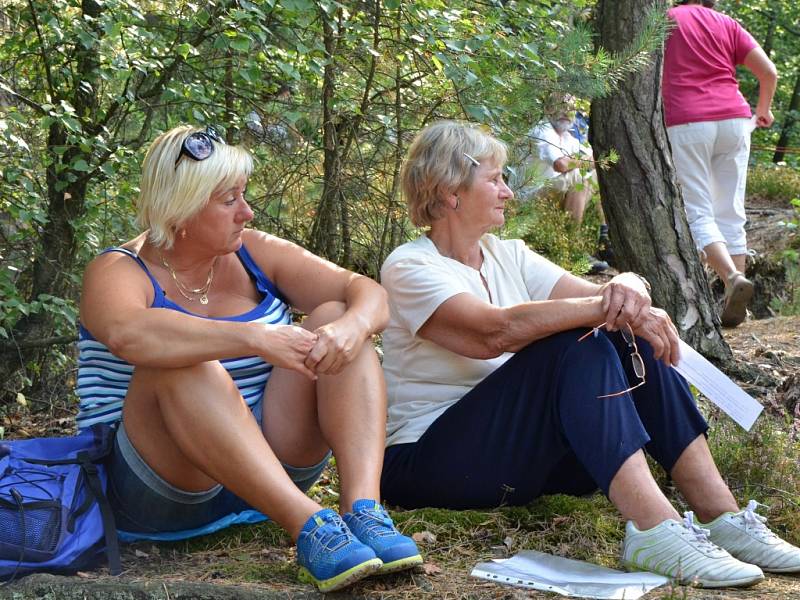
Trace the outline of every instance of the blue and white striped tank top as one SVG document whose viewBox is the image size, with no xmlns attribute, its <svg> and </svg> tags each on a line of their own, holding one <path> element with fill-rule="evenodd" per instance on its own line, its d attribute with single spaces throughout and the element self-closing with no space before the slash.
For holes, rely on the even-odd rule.
<svg viewBox="0 0 800 600">
<path fill-rule="evenodd" d="M 76 423 L 79 430 L 100 422 L 114 423 L 120 420 L 123 403 L 134 368 L 131 364 L 113 355 L 105 345 L 99 342 L 81 325 L 79 330 L 77 394 L 79 399 L 79 411 L 76 418 Z M 254 262 L 246 248 L 242 245 L 237 255 L 262 296 L 260 303 L 248 312 L 238 316 L 213 318 L 217 320 L 245 322 L 257 322 L 265 324 L 291 324 L 290 309 L 279 291 Z M 249 356 L 219 361 L 229 373 L 247 404 L 251 408 L 261 400 L 273 366 L 257 356 Z M 155 293 L 152 308 L 166 308 L 193 314 L 167 298 L 163 290 L 141 259 L 129 250 L 122 248 L 111 248 L 105 252 L 119 251 L 135 259 L 151 280 Z"/>
</svg>

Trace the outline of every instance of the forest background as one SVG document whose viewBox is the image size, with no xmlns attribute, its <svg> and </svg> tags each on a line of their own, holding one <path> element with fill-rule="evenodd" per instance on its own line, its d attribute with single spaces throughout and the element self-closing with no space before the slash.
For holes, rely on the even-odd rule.
<svg viewBox="0 0 800 600">
<path fill-rule="evenodd" d="M 143 151 L 157 134 L 181 123 L 218 126 L 228 142 L 245 144 L 257 159 L 247 196 L 256 214 L 253 226 L 292 240 L 342 265 L 377 278 L 382 261 L 394 247 L 417 234 L 406 218 L 397 180 L 402 159 L 415 132 L 435 119 L 452 118 L 480 123 L 509 144 L 516 169 L 532 150 L 526 134 L 544 116 L 544 106 L 554 93 L 572 93 L 594 117 L 623 106 L 622 119 L 653 118 L 652 105 L 638 115 L 624 99 L 641 101 L 657 79 L 667 0 L 478 1 L 320 0 L 173 0 L 0 0 L 0 436 L 64 433 L 72 427 L 77 307 L 82 269 L 93 255 L 135 234 L 134 206 Z M 413 511 L 397 514 L 403 528 L 418 535 L 427 557 L 427 571 L 401 583 L 398 597 L 455 596 L 451 575 L 465 594 L 463 572 L 474 561 L 531 547 L 615 566 L 621 525 L 607 501 L 597 496 L 588 500 L 558 497 L 523 508 L 484 512 Z M 747 373 L 748 387 L 773 413 L 747 435 L 704 404 L 712 424 L 715 457 L 740 498 L 774 499 L 771 520 L 789 539 L 800 542 L 800 485 L 798 431 L 800 420 L 800 326 L 790 345 L 761 346 L 767 334 L 748 329 L 730 345 L 750 349 L 735 362 L 716 325 L 706 319 L 695 339 L 718 339 L 728 364 L 772 366 Z M 776 62 L 780 76 L 774 107 L 776 125 L 754 133 L 748 196 L 776 207 L 800 206 L 800 4 L 790 0 L 719 0 L 718 9 L 738 19 Z M 192 579 L 274 582 L 280 587 L 293 580 L 290 542 L 267 525 L 165 550 L 139 547 L 125 557 L 132 573 L 149 577 L 158 571 Z M 589 268 L 584 256 L 595 244 L 597 220 L 592 210 L 580 229 L 548 202 L 521 202 L 510 207 L 504 237 L 523 237 L 532 248 L 579 274 Z M 666 231 L 632 231 L 645 205 L 627 205 L 625 185 L 609 176 L 603 195 L 620 263 L 647 275 L 664 305 L 682 294 L 679 280 L 671 287 L 660 261 L 641 262 L 654 246 L 667 245 Z M 789 210 L 779 229 L 780 251 L 766 262 L 766 271 L 780 273 L 780 283 L 759 315 L 800 313 L 798 216 Z M 667 172 L 650 171 L 649 184 L 662 184 L 680 201 L 664 143 L 636 155 L 598 128 L 596 149 L 609 174 L 660 156 Z M 312 491 L 322 502 L 336 503 L 334 472 Z M 612 29 L 615 10 L 634 19 L 627 37 Z M 740 87 L 752 104 L 757 96 L 757 81 L 742 70 Z M 364 590 L 380 593 L 394 585 L 370 582 Z M 531 184 L 519 171 L 516 186 Z M 159 556 L 183 557 L 178 565 Z M 688 248 L 685 261 L 698 261 Z"/>
<path fill-rule="evenodd" d="M 427 123 L 442 117 L 480 122 L 512 146 L 512 169 L 531 151 L 525 135 L 542 117 L 544 105 L 554 92 L 574 94 L 587 110 L 591 100 L 607 96 L 629 73 L 645 66 L 664 35 L 663 2 L 653 2 L 659 14 L 649 15 L 635 38 L 617 53 L 596 48 L 591 0 L 518 2 L 402 2 L 395 0 L 338 3 L 331 0 L 214 0 L 210 2 L 126 0 L 2 0 L 0 12 L 0 403 L 42 399 L 66 393 L 73 358 L 66 344 L 74 339 L 81 268 L 100 250 L 132 236 L 139 167 L 148 141 L 179 122 L 220 127 L 229 143 L 245 143 L 258 160 L 247 194 L 257 216 L 252 225 L 296 242 L 348 268 L 377 277 L 381 263 L 392 249 L 413 235 L 398 188 L 398 171 L 411 136 Z M 792 2 L 722 0 L 718 7 L 741 21 L 765 47 L 782 74 L 775 102 L 777 126 L 756 134 L 755 147 L 792 146 L 800 137 L 800 9 Z M 507 235 L 523 236 L 535 249 L 576 272 L 585 270 L 592 218 L 583 233 L 572 231 L 559 212 L 527 203 L 510 215 Z M 778 162 L 796 170 L 798 155 L 756 150 L 754 163 Z M 748 98 L 755 98 L 757 83 L 745 73 L 741 85 Z M 612 147 L 605 158 L 613 164 L 617 154 Z"/>
</svg>

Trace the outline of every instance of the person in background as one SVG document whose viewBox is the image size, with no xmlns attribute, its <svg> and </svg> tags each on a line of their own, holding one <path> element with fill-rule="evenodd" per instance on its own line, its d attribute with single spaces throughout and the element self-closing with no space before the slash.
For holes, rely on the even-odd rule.
<svg viewBox="0 0 800 600">
<path fill-rule="evenodd" d="M 86 268 L 81 296 L 78 370 L 79 430 L 100 422 L 118 425 L 108 472 L 108 495 L 119 529 L 135 533 L 177 532 L 202 528 L 253 507 L 279 523 L 296 541 L 301 578 L 326 591 L 338 589 L 374 572 L 404 569 L 423 562 L 414 541 L 398 532 L 379 501 L 379 480 L 385 432 L 385 388 L 371 336 L 383 329 L 388 317 L 385 291 L 374 281 L 342 269 L 287 241 L 246 227 L 254 215 L 245 197 L 253 159 L 242 147 L 226 145 L 214 130 L 179 126 L 157 137 L 144 158 L 137 211 L 142 234 L 97 256 Z M 340 512 L 322 507 L 306 495 L 333 453 L 341 481 Z M 300 325 L 292 325 L 292 307 L 308 315 Z"/>
<path fill-rule="evenodd" d="M 599 260 L 613 266 L 616 262 L 609 235 L 609 229 L 601 206 L 598 203 L 598 210 L 601 222 L 599 228 L 599 232 L 596 255 Z M 576 110 L 572 126 L 569 131 L 572 136 L 583 146 L 588 146 L 589 117 L 579 110 Z"/>
<path fill-rule="evenodd" d="M 588 132 L 589 122 L 587 117 L 580 111 L 576 110 L 574 119 L 569 130 L 571 135 L 576 138 L 581 145 L 584 145 L 588 143 Z"/>
<path fill-rule="evenodd" d="M 505 240 L 488 233 L 504 224 L 504 208 L 513 195 L 503 180 L 506 146 L 474 126 L 441 121 L 422 130 L 411 145 L 402 172 L 402 184 L 412 223 L 428 230 L 418 238 L 395 249 L 382 266 L 381 280 L 389 295 L 390 320 L 383 337 L 388 403 L 387 445 L 381 482 L 382 498 L 409 509 L 426 506 L 461 509 L 527 504 L 544 493 L 588 494 L 599 487 L 628 521 L 621 560 L 628 569 L 655 571 L 684 582 L 711 587 L 749 585 L 763 579 L 762 570 L 800 573 L 800 550 L 771 533 L 753 501 L 742 511 L 719 473 L 706 443 L 707 425 L 696 406 L 687 382 L 672 367 L 678 360 L 678 334 L 667 313 L 651 305 L 648 282 L 634 273 L 621 273 L 602 286 L 574 276 L 527 248 L 521 240 Z M 656 484 L 645 459 L 646 450 L 668 473 L 693 510 L 681 517 Z"/>
<path fill-rule="evenodd" d="M 591 180 L 594 175 L 592 153 L 590 147 L 582 142 L 583 137 L 574 107 L 574 100 L 569 96 L 551 102 L 548 108 L 548 117 L 533 128 L 528 135 L 535 145 L 535 158 L 538 174 L 546 180 L 543 190 L 558 194 L 561 205 L 577 224 L 581 223 L 593 189 Z M 600 250 L 607 256 L 611 256 L 608 228 L 601 210 L 598 205 L 601 222 L 598 244 Z M 608 264 L 602 255 L 598 258 L 588 256 L 592 273 L 599 273 L 608 269 Z"/>
<path fill-rule="evenodd" d="M 746 318 L 747 307 L 753 295 L 753 284 L 745 276 L 747 249 L 744 200 L 752 124 L 750 107 L 740 92 L 736 78 L 736 65 L 745 65 L 759 80 L 759 95 L 755 113 L 755 127 L 770 127 L 774 121 L 771 105 L 777 82 L 777 70 L 752 36 L 735 20 L 714 10 L 714 0 L 683 0 L 667 12 L 674 25 L 665 46 L 662 89 L 665 119 L 677 176 L 682 187 L 687 219 L 695 242 L 705 262 L 714 270 L 726 286 L 720 322 L 726 327 L 735 327 Z"/>
</svg>

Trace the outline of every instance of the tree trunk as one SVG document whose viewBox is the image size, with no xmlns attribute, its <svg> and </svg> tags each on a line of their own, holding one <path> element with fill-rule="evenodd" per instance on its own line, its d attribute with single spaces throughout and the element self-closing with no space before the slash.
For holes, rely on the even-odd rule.
<svg viewBox="0 0 800 600">
<path fill-rule="evenodd" d="M 88 182 L 86 173 L 68 168 L 59 173 L 58 164 L 69 165 L 79 158 L 91 164 L 91 155 L 76 146 L 69 146 L 63 157 L 56 157 L 46 170 L 47 195 L 48 202 L 47 221 L 42 230 L 41 246 L 30 268 L 32 282 L 28 300 L 33 302 L 43 294 L 64 297 L 70 297 L 70 285 L 69 274 L 73 271 L 76 255 L 75 227 L 78 219 L 84 215 L 86 209 L 85 200 Z M 95 119 L 98 104 L 96 94 L 98 58 L 96 52 L 76 45 L 76 71 L 89 86 L 76 85 L 69 100 L 82 122 L 89 123 Z M 16 346 L 0 353 L 0 381 L 12 382 L 3 395 L 10 393 L 19 386 L 18 371 L 31 362 L 42 363 L 41 357 L 47 352 L 48 348 Z M 41 311 L 20 319 L 13 328 L 12 336 L 13 340 L 35 340 L 49 337 L 53 331 L 53 318 L 49 312 Z M 67 146 L 67 133 L 61 122 L 53 122 L 48 130 L 48 148 Z M 103 7 L 93 0 L 82 0 L 81 11 L 90 23 L 96 23 Z M 95 27 L 96 34 L 99 40 L 104 33 Z M 33 382 L 33 394 L 37 388 L 37 382 Z"/>
<path fill-rule="evenodd" d="M 593 101 L 590 138 L 596 157 L 606 156 L 613 148 L 619 155 L 619 161 L 608 169 L 598 169 L 598 177 L 603 207 L 609 223 L 610 234 L 621 268 L 643 274 L 652 283 L 654 304 L 664 308 L 671 316 L 684 340 L 708 357 L 727 362 L 733 355 L 721 335 L 708 284 L 686 221 L 681 194 L 677 182 L 663 119 L 660 81 L 663 52 L 658 50 L 650 66 L 630 76 L 609 96 Z M 596 9 L 596 27 L 599 35 L 598 44 L 613 53 L 622 51 L 640 34 L 647 15 L 654 8 L 666 10 L 670 3 L 665 0 L 599 0 Z"/>
<path fill-rule="evenodd" d="M 774 41 L 774 36 L 776 29 L 778 16 L 774 8 L 770 12 L 768 18 L 769 22 L 767 31 L 762 48 L 767 56 L 770 58 Z"/>
<path fill-rule="evenodd" d="M 326 53 L 326 64 L 324 68 L 322 96 L 323 122 L 323 189 L 311 233 L 311 246 L 314 252 L 332 261 L 338 261 L 337 227 L 338 221 L 337 212 L 341 190 L 341 159 L 337 125 L 334 110 L 334 92 L 336 81 L 335 71 L 336 39 L 338 35 L 334 30 L 330 17 L 321 8 L 320 13 L 323 24 L 323 37 Z"/>
<path fill-rule="evenodd" d="M 777 163 L 783 161 L 785 157 L 785 150 L 789 145 L 792 132 L 796 123 L 796 119 L 794 116 L 800 108 L 800 68 L 795 79 L 795 84 L 792 96 L 788 108 L 786 117 L 782 127 L 780 137 L 773 158 L 773 163 Z"/>
</svg>

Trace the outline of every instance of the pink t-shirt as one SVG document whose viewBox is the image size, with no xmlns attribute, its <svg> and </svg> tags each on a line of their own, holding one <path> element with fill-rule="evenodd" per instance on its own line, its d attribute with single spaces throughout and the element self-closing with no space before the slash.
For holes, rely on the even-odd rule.
<svg viewBox="0 0 800 600">
<path fill-rule="evenodd" d="M 670 34 L 665 47 L 662 90 L 666 125 L 671 126 L 692 122 L 721 120 L 740 117 L 751 118 L 751 109 L 739 90 L 735 67 L 743 62 L 748 53 L 758 45 L 752 36 L 733 19 L 714 10 L 697 5 L 682 5 L 670 9 L 667 16 L 677 24 Z"/>
</svg>

